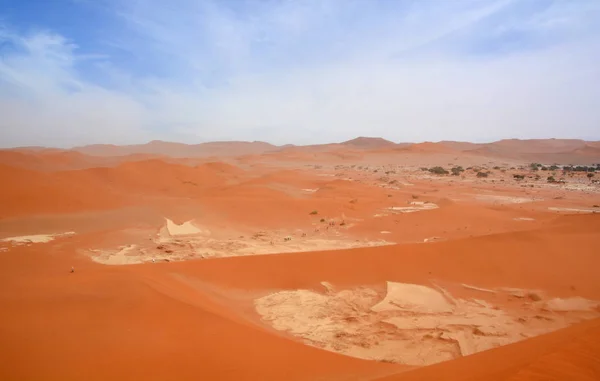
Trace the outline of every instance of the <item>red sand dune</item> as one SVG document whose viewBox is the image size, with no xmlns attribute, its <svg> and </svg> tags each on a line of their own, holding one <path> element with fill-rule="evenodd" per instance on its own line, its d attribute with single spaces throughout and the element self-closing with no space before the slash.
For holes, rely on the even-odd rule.
<svg viewBox="0 0 600 381">
<path fill-rule="evenodd" d="M 216 143 L 199 147 L 159 142 L 130 147 L 89 147 L 75 151 L 18 150 L 0 151 L 0 239 L 28 234 L 77 232 L 47 243 L 16 245 L 0 242 L 0 380 L 379 380 L 600 380 L 600 320 L 596 319 L 502 347 L 424 367 L 358 359 L 307 345 L 301 338 L 276 329 L 255 311 L 254 299 L 277 291 L 308 290 L 323 292 L 323 280 L 341 289 L 366 286 L 381 287 L 388 281 L 421 284 L 475 285 L 485 289 L 512 287 L 541 291 L 553 297 L 600 300 L 599 214 L 564 215 L 549 211 L 547 207 L 592 208 L 600 199 L 588 179 L 567 178 L 572 188 L 529 179 L 517 183 L 510 172 L 493 171 L 490 179 L 477 179 L 475 172 L 436 178 L 417 169 L 403 170 L 405 155 L 419 161 L 466 157 L 472 145 L 452 142 L 424 143 L 401 149 L 391 142 L 361 137 L 353 143 L 314 148 L 290 147 L 274 152 L 262 143 Z M 92 260 L 88 250 L 135 244 L 158 250 L 153 240 L 164 225 L 164 217 L 180 223 L 190 220 L 213 232 L 211 238 L 231 252 L 239 242 L 257 243 L 256 233 L 267 232 L 283 246 L 283 236 L 292 235 L 294 244 L 301 244 L 304 233 L 322 240 L 373 241 L 385 239 L 399 244 L 375 247 L 202 259 L 109 266 Z M 494 156 L 479 152 L 492 168 L 495 156 L 552 155 L 594 159 L 597 148 L 592 144 L 569 141 L 502 142 L 478 146 L 495 147 Z M 191 151 L 200 156 L 229 147 L 239 147 L 226 154 L 252 153 L 227 162 L 178 156 Z M 405 207 L 436 204 L 434 209 L 412 213 L 391 213 L 389 207 Z M 175 250 L 185 250 L 191 243 L 181 240 Z M 439 242 L 423 243 L 425 237 L 442 237 Z M 155 154 L 176 156 L 137 160 Z M 95 158 L 90 153 L 112 156 Z M 372 164 L 383 159 L 386 165 Z"/>
<path fill-rule="evenodd" d="M 441 144 L 437 143 L 427 142 L 422 143 L 418 143 L 402 149 L 404 151 L 414 153 L 456 153 L 456 150 Z"/>
<path fill-rule="evenodd" d="M 595 216 L 569 217 L 572 231 L 560 233 L 560 224 L 538 232 L 500 235 L 403 249 L 392 247 L 237 258 L 126 267 L 106 267 L 85 262 L 72 251 L 78 242 L 64 244 L 48 253 L 24 247 L 18 255 L 3 255 L 0 259 L 3 271 L 1 334 L 3 362 L 0 375 L 4 379 L 185 379 L 209 378 L 228 379 L 294 380 L 311 379 L 373 379 L 405 370 L 402 366 L 358 360 L 318 350 L 276 335 L 255 324 L 239 307 L 221 303 L 212 290 L 243 298 L 243 290 L 316 287 L 322 279 L 344 286 L 392 279 L 417 282 L 427 277 L 453 279 L 491 286 L 511 281 L 517 286 L 544 287 L 562 296 L 572 295 L 574 287 L 582 295 L 600 298 L 600 291 L 593 274 L 600 264 L 593 245 L 577 246 L 580 260 L 573 263 L 571 254 L 563 249 L 579 245 L 597 234 L 600 222 Z M 542 379 L 539 374 L 558 375 L 574 380 L 581 373 L 594 380 L 600 370 L 592 359 L 597 354 L 599 329 L 597 320 L 531 340 L 457 360 L 394 376 L 389 380 L 438 379 Z M 72 275 L 64 271 L 73 262 L 78 271 Z M 536 250 L 542 242 L 545 248 L 544 253 Z"/>
</svg>

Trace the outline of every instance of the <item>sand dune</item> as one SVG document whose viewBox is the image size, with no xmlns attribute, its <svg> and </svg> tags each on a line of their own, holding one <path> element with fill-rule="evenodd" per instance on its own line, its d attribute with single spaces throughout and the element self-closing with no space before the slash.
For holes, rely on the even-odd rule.
<svg viewBox="0 0 600 381">
<path fill-rule="evenodd" d="M 177 143 L 158 141 L 154 141 L 144 144 L 124 146 L 106 145 L 94 145 L 78 147 L 73 148 L 75 151 L 94 156 L 122 156 L 134 154 L 146 154 L 161 155 L 175 157 L 197 157 L 220 156 L 236 156 L 252 154 L 258 154 L 270 151 L 276 149 L 276 146 L 262 142 L 212 142 L 190 145 L 181 143 Z"/>
<path fill-rule="evenodd" d="M 527 166 L 533 157 L 595 160 L 596 143 L 571 140 L 507 141 L 485 144 L 447 142 L 400 145 L 378 138 L 359 138 L 345 143 L 304 147 L 275 147 L 261 142 L 207 143 L 200 145 L 158 142 L 135 146 L 91 146 L 70 150 L 22 149 L 0 151 L 0 342 L 0 380 L 132 380 L 200 380 L 484 380 L 599 379 L 600 293 L 598 243 L 600 236 L 600 187 L 583 173 L 531 171 Z M 422 166 L 465 167 L 459 175 L 434 175 Z M 565 183 L 547 182 L 552 172 Z"/>
</svg>

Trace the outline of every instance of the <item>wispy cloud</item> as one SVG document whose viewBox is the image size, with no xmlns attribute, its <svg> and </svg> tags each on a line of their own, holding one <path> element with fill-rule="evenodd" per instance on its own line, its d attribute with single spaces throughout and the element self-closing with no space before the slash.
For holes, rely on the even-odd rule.
<svg viewBox="0 0 600 381">
<path fill-rule="evenodd" d="M 107 31 L 93 41 L 62 32 L 55 27 L 31 21 L 27 32 L 18 33 L 6 26 L 0 34 L 0 137 L 3 145 L 41 144 L 61 146 L 94 142 L 132 142 L 156 138 L 191 141 L 226 139 L 265 140 L 277 143 L 335 141 L 361 135 L 380 135 L 400 142 L 449 139 L 484 140 L 506 137 L 545 137 L 554 136 L 598 138 L 600 85 L 600 3 L 594 0 L 550 1 L 471 0 L 458 2 L 438 1 L 406 1 L 398 2 L 355 0 L 259 1 L 210 1 L 106 0 L 77 6 L 101 16 Z"/>
</svg>

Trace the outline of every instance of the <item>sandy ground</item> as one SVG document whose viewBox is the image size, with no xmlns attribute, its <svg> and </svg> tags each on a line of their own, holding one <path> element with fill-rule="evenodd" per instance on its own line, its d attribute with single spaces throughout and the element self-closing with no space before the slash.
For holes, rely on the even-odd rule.
<svg viewBox="0 0 600 381">
<path fill-rule="evenodd" d="M 387 292 L 381 301 L 376 290 L 366 287 L 335 292 L 329 286 L 327 294 L 304 290 L 287 291 L 271 294 L 255 300 L 256 309 L 263 319 L 275 328 L 302 338 L 308 343 L 317 347 L 359 358 L 423 366 L 453 359 L 513 343 L 562 328 L 581 321 L 600 317 L 599 303 L 581 297 L 544 299 L 537 291 L 525 290 L 509 290 L 510 294 L 515 300 L 502 307 L 491 304 L 489 296 L 504 292 L 499 290 L 486 290 L 471 286 L 465 288 L 485 292 L 478 298 L 455 298 L 446 290 L 436 285 L 432 287 L 387 281 Z"/>
<path fill-rule="evenodd" d="M 94 157 L 76 151 L 0 151 L 0 176 L 5 180 L 0 190 L 0 353 L 0 379 L 15 380 L 197 379 L 250 380 L 463 380 L 550 379 L 599 380 L 600 322 L 597 242 L 600 237 L 600 185 L 584 173 L 532 170 L 528 163 L 550 157 L 551 151 L 534 143 L 541 156 L 510 150 L 510 143 L 501 143 L 503 157 L 489 156 L 482 145 L 476 153 L 464 153 L 451 144 L 363 150 L 339 145 L 278 150 L 265 146 L 242 145 L 244 156 L 212 157 L 165 157 L 149 152 L 116 157 L 104 152 Z M 433 174 L 422 167 L 464 167 L 458 176 Z M 547 182 L 548 175 L 561 182 Z"/>
</svg>

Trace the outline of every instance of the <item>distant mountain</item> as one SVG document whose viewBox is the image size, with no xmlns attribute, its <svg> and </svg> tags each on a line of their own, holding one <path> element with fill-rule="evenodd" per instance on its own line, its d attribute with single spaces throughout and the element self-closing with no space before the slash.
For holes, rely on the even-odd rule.
<svg viewBox="0 0 600 381">
<path fill-rule="evenodd" d="M 390 148 L 397 145 L 395 143 L 390 141 L 382 138 L 376 137 L 357 137 L 357 138 L 340 143 L 342 145 L 355 148 L 364 149 L 373 149 Z"/>
</svg>

